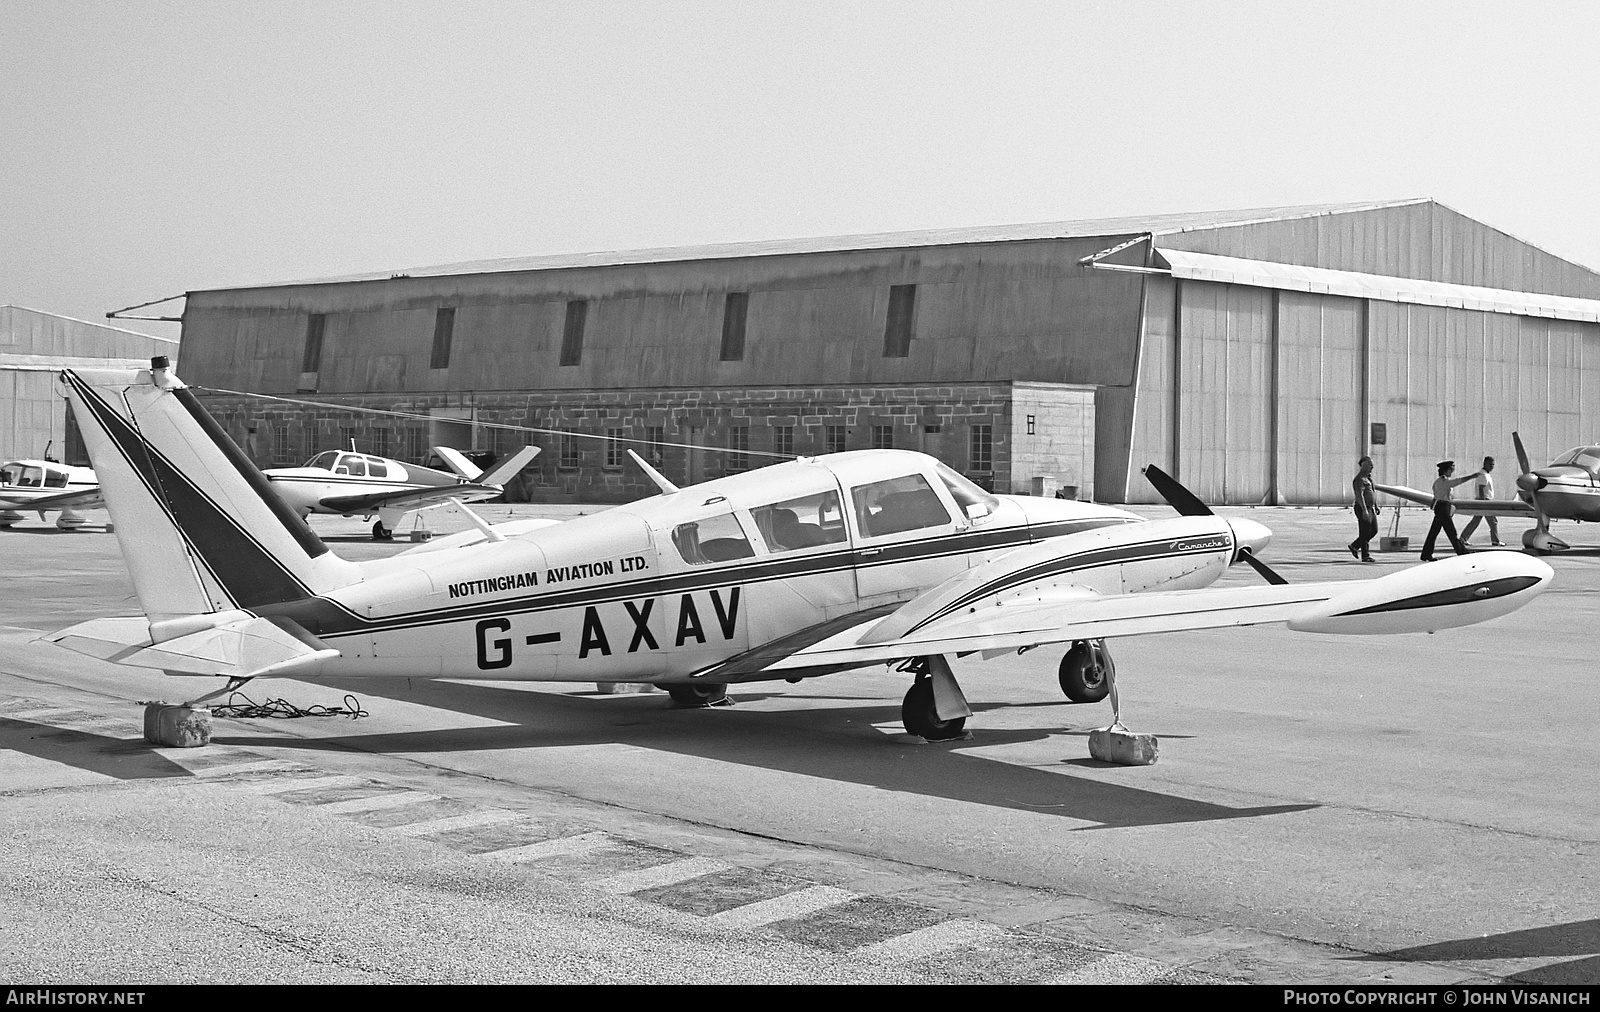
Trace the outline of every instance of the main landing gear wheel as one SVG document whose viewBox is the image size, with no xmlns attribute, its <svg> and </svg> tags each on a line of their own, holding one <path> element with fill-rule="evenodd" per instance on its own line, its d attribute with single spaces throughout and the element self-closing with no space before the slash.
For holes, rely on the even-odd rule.
<svg viewBox="0 0 1600 1012">
<path fill-rule="evenodd" d="M 393 529 L 385 527 L 381 519 L 374 522 L 372 529 L 372 536 L 374 540 L 387 541 L 393 539 Z"/>
<path fill-rule="evenodd" d="M 941 741 L 963 737 L 966 718 L 962 717 L 949 720 L 941 720 L 937 715 L 932 679 L 924 676 L 917 678 L 903 699 L 901 711 L 902 722 L 907 732 L 930 741 Z"/>
<path fill-rule="evenodd" d="M 1103 640 L 1075 641 L 1060 663 L 1058 677 L 1061 689 L 1073 703 L 1093 703 L 1104 699 L 1109 692 L 1111 659 Z"/>
<path fill-rule="evenodd" d="M 689 683 L 687 684 L 668 684 L 664 686 L 673 702 L 680 706 L 689 707 L 727 706 L 732 704 L 726 693 L 726 683 Z"/>
</svg>

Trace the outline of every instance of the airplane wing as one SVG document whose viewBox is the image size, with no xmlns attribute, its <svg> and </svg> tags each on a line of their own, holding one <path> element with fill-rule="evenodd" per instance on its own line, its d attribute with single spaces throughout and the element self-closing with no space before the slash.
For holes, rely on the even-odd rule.
<svg viewBox="0 0 1600 1012">
<path fill-rule="evenodd" d="M 447 503 L 454 499 L 470 502 L 491 499 L 503 494 L 503 489 L 473 483 L 337 496 L 331 496 L 318 500 L 321 506 L 331 511 L 350 514 L 372 512 L 382 509 L 398 509 L 411 510 Z"/>
<path fill-rule="evenodd" d="M 52 496 L 27 499 L 16 499 L 0 496 L 0 509 L 28 510 L 26 511 L 97 508 L 103 506 L 103 495 L 99 487 L 63 493 Z"/>
<path fill-rule="evenodd" d="M 1472 515 L 1518 516 L 1533 516 L 1537 513 L 1532 506 L 1520 500 L 1486 500 L 1452 499 L 1452 503 L 1457 513 Z M 1431 494 L 1403 486 L 1394 486 L 1374 483 L 1374 488 L 1382 492 L 1429 507 L 1433 506 L 1434 498 Z"/>
<path fill-rule="evenodd" d="M 1513 610 L 1544 589 L 1554 572 L 1546 564 L 1519 553 L 1489 553 L 1452 558 L 1411 568 L 1376 579 L 1106 595 L 1082 587 L 1062 587 L 1021 595 L 976 598 L 969 592 L 985 578 L 962 574 L 884 615 L 882 608 L 842 617 L 736 656 L 696 675 L 710 682 L 733 682 L 810 675 L 928 655 L 1018 650 L 1068 641 L 1284 622 L 1297 631 L 1360 634 L 1430 631 L 1481 621 Z"/>
</svg>

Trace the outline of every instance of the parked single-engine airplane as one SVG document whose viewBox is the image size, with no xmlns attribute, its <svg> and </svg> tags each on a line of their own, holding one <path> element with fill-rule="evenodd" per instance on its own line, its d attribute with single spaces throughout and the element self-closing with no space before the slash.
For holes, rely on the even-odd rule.
<svg viewBox="0 0 1600 1012">
<path fill-rule="evenodd" d="M 6 528 L 23 519 L 21 511 L 37 512 L 42 523 L 48 510 L 61 510 L 56 526 L 66 529 L 83 525 L 87 520 L 77 510 L 100 507 L 102 501 L 93 469 L 62 464 L 51 460 L 23 459 L 0 464 L 0 528 Z"/>
<path fill-rule="evenodd" d="M 1533 469 L 1518 433 L 1512 435 L 1520 470 L 1516 480 L 1519 498 L 1510 500 L 1452 499 L 1456 511 L 1468 515 L 1520 516 L 1536 519 L 1536 526 L 1522 533 L 1524 548 L 1547 554 L 1568 549 L 1569 545 L 1550 532 L 1550 522 L 1555 519 L 1600 523 L 1600 446 L 1581 446 L 1566 451 L 1545 468 Z M 1432 507 L 1434 500 L 1430 494 L 1406 487 L 1375 484 L 1375 488 L 1391 495 Z"/>
<path fill-rule="evenodd" d="M 333 555 L 203 409 L 162 358 L 135 376 L 66 371 L 61 376 L 103 487 L 144 616 L 90 620 L 52 635 L 53 642 L 103 659 L 180 674 L 226 676 L 230 689 L 253 677 L 413 676 L 660 684 L 682 704 L 717 701 L 730 683 L 810 677 L 875 663 L 895 663 L 914 677 L 901 708 L 907 730 L 932 740 L 955 737 L 971 712 L 946 658 L 979 650 L 989 656 L 1053 644 L 1071 644 L 1060 667 L 1061 686 L 1075 701 L 1103 698 L 1114 675 L 1102 637 L 1282 621 L 1299 630 L 1340 633 L 1428 631 L 1482 621 L 1516 609 L 1541 592 L 1553 576 L 1547 564 L 1518 552 L 1445 559 L 1371 580 L 1288 586 L 1255 558 L 1271 533 L 1250 519 L 1223 520 L 1153 466 L 1147 472 L 1184 516 L 1152 521 L 1095 503 L 990 495 L 930 456 L 904 450 L 856 451 L 788 462 L 687 487 L 558 524 L 531 520 L 488 525 L 382 560 L 351 562 Z M 1224 589 L 1205 589 L 1235 561 L 1247 561 L 1273 583 Z"/>
<path fill-rule="evenodd" d="M 303 517 L 311 513 L 376 516 L 372 529 L 374 540 L 392 540 L 394 529 L 407 512 L 452 501 L 469 502 L 493 498 L 503 493 L 503 484 L 518 474 L 541 450 L 529 445 L 485 473 L 454 449 L 436 446 L 434 450 L 457 474 L 352 451 L 328 450 L 316 455 L 303 466 L 267 469 L 264 474 L 279 489 L 284 500 Z"/>
</svg>

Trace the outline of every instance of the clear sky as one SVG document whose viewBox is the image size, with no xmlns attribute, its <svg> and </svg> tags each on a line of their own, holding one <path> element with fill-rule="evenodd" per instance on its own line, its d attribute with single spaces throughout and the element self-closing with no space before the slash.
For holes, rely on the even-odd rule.
<svg viewBox="0 0 1600 1012">
<path fill-rule="evenodd" d="M 109 310 L 191 290 L 491 257 L 1311 203 L 1432 197 L 1563 257 L 1600 268 L 1600 3 L 1273 3 L 627 2 L 81 2 L 0 0 L 0 301 L 97 321 Z M 123 324 L 169 337 L 175 326 Z"/>
</svg>

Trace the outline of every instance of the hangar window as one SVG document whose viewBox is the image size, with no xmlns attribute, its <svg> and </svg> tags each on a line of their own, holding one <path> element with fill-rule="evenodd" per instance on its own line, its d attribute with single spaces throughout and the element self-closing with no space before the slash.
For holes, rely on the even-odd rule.
<svg viewBox="0 0 1600 1012">
<path fill-rule="evenodd" d="M 560 439 L 560 456 L 559 467 L 566 469 L 574 469 L 581 466 L 581 454 L 577 444 L 577 437 L 575 431 L 568 429 L 562 429 Z"/>
<path fill-rule="evenodd" d="M 691 565 L 701 565 L 752 557 L 754 550 L 737 519 L 732 512 L 700 521 L 682 524 L 674 528 L 672 535 L 673 543 L 684 560 Z"/>
<path fill-rule="evenodd" d="M 286 464 L 297 458 L 292 452 L 290 435 L 291 434 L 287 425 L 281 423 L 273 429 L 273 459 L 275 464 Z"/>
<path fill-rule="evenodd" d="M 325 314 L 311 314 L 308 319 L 303 352 L 302 373 L 316 373 L 320 371 L 320 363 L 325 325 Z"/>
<path fill-rule="evenodd" d="M 581 359 L 587 311 L 587 302 L 579 300 L 574 300 L 567 303 L 562 345 L 559 362 L 559 366 L 571 366 L 578 365 Z"/>
<path fill-rule="evenodd" d="M 665 430 L 663 426 L 646 426 L 647 458 L 653 464 L 659 465 L 664 460 L 664 434 Z"/>
<path fill-rule="evenodd" d="M 977 472 L 988 472 L 993 470 L 992 437 L 992 426 L 987 424 L 971 425 L 969 441 L 969 470 Z"/>
<path fill-rule="evenodd" d="M 620 428 L 608 428 L 606 432 L 607 440 L 605 452 L 605 468 L 622 468 L 625 456 L 623 444 L 624 430 Z"/>
<path fill-rule="evenodd" d="M 894 445 L 893 434 L 893 427 L 889 425 L 875 425 L 871 426 L 872 449 L 892 449 Z"/>
<path fill-rule="evenodd" d="M 790 456 L 794 455 L 794 425 L 780 425 L 774 427 L 774 449 L 778 454 Z"/>
<path fill-rule="evenodd" d="M 726 467 L 729 472 L 748 470 L 749 428 L 744 426 L 730 428 L 728 434 L 728 453 Z"/>
<path fill-rule="evenodd" d="M 842 425 L 824 425 L 825 453 L 832 453 L 844 452 L 846 448 L 846 427 Z"/>
<path fill-rule="evenodd" d="M 725 300 L 720 361 L 738 361 L 743 360 L 748 305 L 749 297 L 747 292 L 728 293 Z"/>
<path fill-rule="evenodd" d="M 447 307 L 437 309 L 430 368 L 435 369 L 448 369 L 450 359 L 455 309 Z"/>
<path fill-rule="evenodd" d="M 916 285 L 896 285 L 891 287 L 884 339 L 884 357 L 907 357 L 911 340 L 916 289 Z"/>
</svg>

